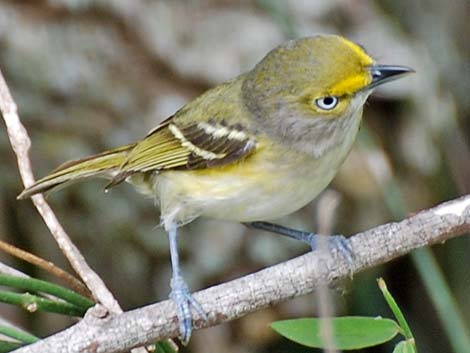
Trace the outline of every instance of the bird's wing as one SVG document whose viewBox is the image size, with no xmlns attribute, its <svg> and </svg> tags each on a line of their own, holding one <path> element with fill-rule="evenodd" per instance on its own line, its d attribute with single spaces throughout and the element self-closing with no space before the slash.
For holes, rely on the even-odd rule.
<svg viewBox="0 0 470 353">
<path fill-rule="evenodd" d="M 128 176 L 138 172 L 144 172 L 173 169 L 192 169 L 209 168 L 229 164 L 246 157 L 256 149 L 256 141 L 254 135 L 244 131 L 239 124 L 231 125 L 223 121 L 186 122 L 171 117 L 151 131 L 143 140 L 139 141 L 129 153 L 126 159 L 120 168 L 120 172 L 110 185 L 118 184 Z"/>
</svg>

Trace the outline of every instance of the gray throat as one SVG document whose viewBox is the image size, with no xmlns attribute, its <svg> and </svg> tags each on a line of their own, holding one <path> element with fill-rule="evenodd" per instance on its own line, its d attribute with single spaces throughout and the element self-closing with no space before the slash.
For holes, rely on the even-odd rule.
<svg viewBox="0 0 470 353">
<path fill-rule="evenodd" d="M 303 152 L 316 158 L 320 158 L 326 153 L 335 148 L 346 143 L 348 145 L 352 144 L 357 132 L 360 122 L 362 113 L 361 109 L 350 114 L 343 118 L 335 118 L 331 119 L 325 118 L 310 118 L 290 116 L 284 116 L 280 121 L 277 127 L 272 126 L 272 133 L 279 138 L 279 141 L 296 150 Z"/>
</svg>

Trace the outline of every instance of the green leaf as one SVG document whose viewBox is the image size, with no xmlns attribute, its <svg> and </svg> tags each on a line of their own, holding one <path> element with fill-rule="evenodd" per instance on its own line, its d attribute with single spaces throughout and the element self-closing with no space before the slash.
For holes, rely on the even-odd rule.
<svg viewBox="0 0 470 353">
<path fill-rule="evenodd" d="M 21 347 L 22 344 L 18 343 L 3 341 L 0 340 L 0 353 L 5 353 L 10 352 L 20 347 Z"/>
<path fill-rule="evenodd" d="M 385 282 L 382 278 L 378 278 L 378 283 L 379 287 L 383 294 L 383 295 L 392 311 L 398 322 L 402 330 L 402 332 L 406 339 L 412 339 L 413 335 L 409 326 L 401 310 L 393 297 L 390 292 L 389 292 Z"/>
<path fill-rule="evenodd" d="M 11 327 L 0 325 L 0 334 L 4 335 L 8 337 L 12 338 L 24 343 L 34 343 L 40 340 L 39 338 L 35 336 L 21 330 Z"/>
<path fill-rule="evenodd" d="M 463 312 L 459 307 L 455 298 L 442 272 L 430 247 L 425 247 L 412 252 L 411 257 L 425 286 L 427 293 L 431 299 L 448 337 L 454 352 L 467 352 L 470 345 L 470 337 L 468 334 L 468 327 L 465 322 Z M 387 178 L 387 182 L 382 184 L 383 195 L 385 203 L 393 215 L 396 220 L 405 218 L 409 212 L 408 206 L 404 194 L 396 177 L 392 176 L 392 178 Z M 359 143 L 368 149 L 380 149 L 379 145 L 378 138 L 371 133 L 367 126 L 363 126 L 360 131 Z M 411 331 L 407 331 L 407 338 L 411 333 Z"/>
<path fill-rule="evenodd" d="M 340 350 L 357 349 L 374 346 L 386 342 L 396 336 L 400 329 L 396 322 L 390 319 L 354 316 L 356 317 L 339 317 L 329 319 L 333 328 L 333 336 L 335 348 Z M 332 347 L 326 347 L 321 332 L 325 319 L 319 318 L 303 318 L 299 319 L 278 321 L 271 324 L 271 327 L 281 335 L 295 342 L 309 347 L 322 348 L 334 348 Z"/>
<path fill-rule="evenodd" d="M 417 352 L 414 340 L 412 339 L 410 340 L 402 341 L 398 343 L 395 347 L 393 351 L 393 353 L 417 353 Z"/>
<path fill-rule="evenodd" d="M 155 352 L 158 353 L 177 353 L 173 347 L 173 345 L 167 340 L 159 342 L 158 341 L 155 345 Z"/>
</svg>

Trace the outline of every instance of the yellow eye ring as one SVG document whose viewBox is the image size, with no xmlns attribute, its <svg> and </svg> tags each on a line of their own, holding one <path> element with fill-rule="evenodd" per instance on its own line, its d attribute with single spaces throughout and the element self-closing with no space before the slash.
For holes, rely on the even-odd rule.
<svg viewBox="0 0 470 353">
<path fill-rule="evenodd" d="M 338 97 L 332 96 L 324 96 L 326 97 L 322 97 L 315 100 L 315 105 L 316 103 L 317 107 L 323 110 L 330 110 L 334 109 L 337 105 L 339 101 Z"/>
</svg>

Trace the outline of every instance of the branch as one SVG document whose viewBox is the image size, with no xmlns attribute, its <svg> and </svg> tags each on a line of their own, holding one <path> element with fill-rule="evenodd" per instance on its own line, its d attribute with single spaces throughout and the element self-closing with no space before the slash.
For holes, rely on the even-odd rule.
<svg viewBox="0 0 470 353">
<path fill-rule="evenodd" d="M 420 247 L 442 242 L 470 231 L 470 194 L 421 212 L 400 222 L 386 224 L 352 236 L 350 240 L 354 255 L 353 261 L 348 263 L 338 252 L 328 253 L 311 252 L 288 261 L 232 281 L 200 291 L 194 296 L 207 312 L 209 319 L 206 323 L 199 316 L 195 316 L 195 324 L 197 328 L 212 326 L 229 321 L 285 300 L 312 292 L 320 285 L 331 284 L 343 278 L 350 278 L 353 274 L 389 261 Z M 16 353 L 62 352 L 67 353 L 103 352 L 110 353 L 126 351 L 133 347 L 152 343 L 178 334 L 178 324 L 175 305 L 172 301 L 164 301 L 118 315 L 109 315 L 101 318 L 92 310 L 88 312 L 84 319 L 75 325 L 63 331 L 34 344 L 18 349 Z"/>
<path fill-rule="evenodd" d="M 114 313 L 121 313 L 122 310 L 119 305 L 98 275 L 91 269 L 78 249 L 73 243 L 61 225 L 50 207 L 47 203 L 42 195 L 36 195 L 31 198 L 34 205 L 43 219 L 46 225 L 55 239 L 59 247 L 66 257 L 73 268 L 93 294 L 94 298 L 109 310 Z M 0 110 L 2 114 L 7 128 L 7 132 L 13 149 L 16 155 L 20 174 L 25 187 L 32 185 L 34 182 L 34 178 L 28 154 L 31 142 L 25 128 L 22 124 L 17 113 L 17 107 L 10 93 L 1 71 L 0 72 Z"/>
<path fill-rule="evenodd" d="M 103 307 L 111 313 L 118 314 L 123 312 L 120 306 L 101 278 L 93 271 L 63 228 L 42 194 L 31 196 L 32 201 L 61 250 L 68 260 L 71 266 L 83 281 L 94 297 L 102 306 L 95 311 L 102 311 Z M 28 134 L 21 122 L 17 112 L 17 106 L 12 97 L 1 70 L 0 71 L 0 112 L 2 113 L 6 126 L 9 139 L 17 158 L 18 166 L 22 181 L 26 188 L 34 183 L 34 178 L 29 157 L 29 151 L 31 144 Z M 148 351 L 145 348 L 141 347 L 133 349 L 131 353 L 143 353 Z M 176 344 L 171 340 L 167 342 L 176 350 Z"/>
</svg>

